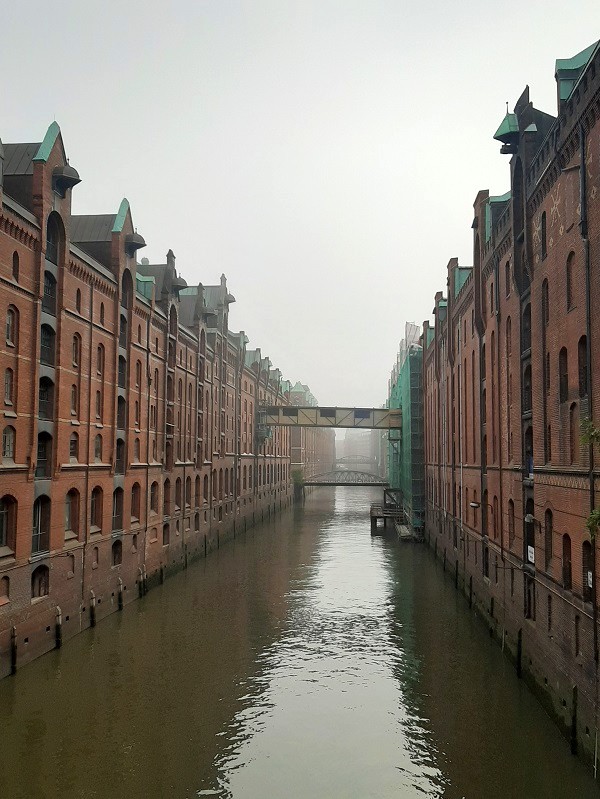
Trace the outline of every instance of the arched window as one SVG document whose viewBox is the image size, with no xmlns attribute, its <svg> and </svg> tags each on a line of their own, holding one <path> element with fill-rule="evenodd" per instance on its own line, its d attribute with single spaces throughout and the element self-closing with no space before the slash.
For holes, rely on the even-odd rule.
<svg viewBox="0 0 600 799">
<path fill-rule="evenodd" d="M 215 468 L 212 472 L 212 489 L 213 499 L 217 499 L 218 495 L 218 485 L 217 472 Z"/>
<path fill-rule="evenodd" d="M 170 527 L 169 523 L 165 523 L 163 526 L 163 546 L 165 546 L 169 544 L 170 540 Z"/>
<path fill-rule="evenodd" d="M 112 545 L 112 551 L 111 549 L 112 557 L 112 567 L 117 566 L 122 564 L 122 544 L 121 540 L 116 540 Z"/>
<path fill-rule="evenodd" d="M 542 286 L 541 302 L 542 308 L 542 322 L 543 326 L 547 326 L 549 323 L 549 317 L 550 313 L 549 304 L 549 291 L 548 280 L 544 279 Z"/>
<path fill-rule="evenodd" d="M 32 535 L 32 553 L 48 552 L 49 548 L 49 538 L 50 528 L 51 506 L 50 498 L 42 494 L 35 502 L 33 506 Z"/>
<path fill-rule="evenodd" d="M 101 486 L 96 486 L 92 491 L 91 497 L 90 514 L 90 524 L 93 532 L 97 532 L 102 530 L 103 514 L 103 492 Z"/>
<path fill-rule="evenodd" d="M 97 390 L 96 393 L 95 411 L 96 415 L 96 419 L 101 422 L 103 415 L 103 395 L 101 390 Z"/>
<path fill-rule="evenodd" d="M 52 436 L 46 432 L 38 433 L 37 455 L 37 459 L 35 472 L 35 476 L 39 478 L 49 478 L 51 475 L 52 449 Z"/>
<path fill-rule="evenodd" d="M 79 503 L 80 497 L 79 493 L 74 487 L 66 494 L 65 509 L 65 533 L 72 533 L 71 537 L 77 537 L 79 530 L 79 511 L 80 507 Z"/>
<path fill-rule="evenodd" d="M 544 260 L 547 255 L 547 235 L 546 214 L 545 210 L 541 215 L 541 259 Z"/>
<path fill-rule="evenodd" d="M 186 480 L 185 503 L 187 507 L 191 507 L 191 477 L 187 476 Z"/>
<path fill-rule="evenodd" d="M 578 431 L 579 427 L 578 422 L 578 408 L 576 403 L 571 403 L 569 410 L 569 460 L 570 464 L 576 464 L 579 460 L 579 438 Z"/>
<path fill-rule="evenodd" d="M 12 263 L 12 277 L 17 283 L 19 279 L 19 256 L 16 250 L 13 254 Z"/>
<path fill-rule="evenodd" d="M 559 353 L 559 398 L 561 403 L 567 401 L 568 397 L 568 356 L 566 347 L 562 347 Z"/>
<path fill-rule="evenodd" d="M 219 471 L 219 477 L 218 490 L 219 488 L 218 496 L 219 500 L 223 500 L 223 470 L 222 467 Z"/>
<path fill-rule="evenodd" d="M 82 297 L 80 289 L 77 289 L 76 294 L 76 308 L 77 312 L 81 313 L 81 297 Z"/>
<path fill-rule="evenodd" d="M 525 413 L 532 410 L 532 372 L 531 365 L 529 364 L 524 368 L 523 379 L 523 412 Z"/>
<path fill-rule="evenodd" d="M 120 314 L 119 340 L 119 346 L 123 348 L 127 348 L 128 332 L 128 323 L 127 318 L 125 314 Z"/>
<path fill-rule="evenodd" d="M 141 345 L 142 340 L 141 325 L 138 325 L 137 332 L 137 340 Z"/>
<path fill-rule="evenodd" d="M 105 324 L 105 309 L 104 304 L 105 303 L 101 302 L 100 307 L 100 324 L 103 325 Z"/>
<path fill-rule="evenodd" d="M 39 565 L 33 572 L 31 578 L 31 595 L 33 599 L 44 597 L 49 595 L 49 570 L 47 566 L 43 565 Z"/>
<path fill-rule="evenodd" d="M 70 437 L 69 446 L 69 456 L 72 461 L 77 461 L 79 458 L 79 437 L 77 433 L 73 432 Z"/>
<path fill-rule="evenodd" d="M 123 528 L 123 501 L 124 493 L 122 488 L 119 487 L 114 490 L 113 495 L 112 522 L 112 527 L 113 531 L 122 530 Z"/>
<path fill-rule="evenodd" d="M 225 468 L 224 479 L 224 492 L 225 496 L 229 496 L 229 470 Z"/>
<path fill-rule="evenodd" d="M 15 461 L 15 445 L 16 435 L 15 428 L 9 425 L 4 428 L 2 438 L 2 457 L 3 461 Z"/>
<path fill-rule="evenodd" d="M 574 284 L 573 282 L 574 278 L 574 267 L 575 253 L 571 252 L 568 257 L 566 264 L 566 300 L 567 310 L 570 310 L 574 304 L 574 296 L 573 292 Z"/>
<path fill-rule="evenodd" d="M 533 477 L 533 430 L 531 426 L 528 426 L 525 431 L 524 440 L 524 449 L 526 473 L 531 480 Z"/>
<path fill-rule="evenodd" d="M 498 500 L 497 496 L 494 496 L 493 501 L 493 531 L 494 538 L 495 540 L 498 536 L 499 525 L 500 523 L 498 509 Z"/>
<path fill-rule="evenodd" d="M 139 483 L 135 482 L 132 487 L 131 492 L 131 518 L 136 521 L 140 519 L 141 495 L 141 488 Z"/>
<path fill-rule="evenodd" d="M 154 513 L 158 513 L 159 489 L 158 482 L 154 481 L 151 486 L 150 499 L 150 510 Z"/>
<path fill-rule="evenodd" d="M 585 602 L 591 602 L 593 596 L 592 592 L 593 580 L 593 555 L 591 543 L 588 541 L 584 541 L 582 545 L 582 595 Z"/>
<path fill-rule="evenodd" d="M 511 292 L 511 278 L 510 261 L 507 261 L 505 265 L 505 293 L 508 298 Z"/>
<path fill-rule="evenodd" d="M 81 365 L 81 338 L 79 334 L 75 334 L 73 337 L 72 346 L 72 360 L 73 366 L 78 367 Z"/>
<path fill-rule="evenodd" d="M 176 510 L 180 509 L 182 505 L 182 485 L 181 478 L 177 478 L 175 485 L 175 506 Z"/>
<path fill-rule="evenodd" d="M 511 498 L 508 503 L 508 523 L 509 543 L 509 547 L 513 546 L 515 538 L 515 522 L 514 507 L 514 503 Z"/>
<path fill-rule="evenodd" d="M 142 372 L 142 365 L 139 359 L 136 363 L 136 387 L 140 387 L 141 386 Z"/>
<path fill-rule="evenodd" d="M 544 525 L 545 553 L 545 566 L 547 570 L 551 563 L 553 552 L 553 515 L 551 509 L 545 510 Z"/>
<path fill-rule="evenodd" d="M 115 474 L 125 474 L 125 441 L 119 437 L 116 442 L 116 449 Z"/>
<path fill-rule="evenodd" d="M 169 317 L 169 334 L 172 336 L 177 336 L 178 329 L 177 312 L 174 306 L 171 306 Z"/>
<path fill-rule="evenodd" d="M 132 303 L 133 285 L 131 274 L 129 270 L 124 270 L 122 281 L 121 302 L 121 306 L 127 309 L 131 308 Z"/>
<path fill-rule="evenodd" d="M 16 346 L 18 335 L 18 314 L 17 310 L 13 305 L 8 307 L 6 321 L 6 342 L 10 345 Z"/>
<path fill-rule="evenodd" d="M 40 362 L 45 365 L 54 366 L 55 362 L 55 333 L 51 326 L 44 323 L 41 327 L 40 340 L 41 340 L 40 357 Z"/>
<path fill-rule="evenodd" d="M 201 503 L 201 481 L 199 476 L 197 475 L 195 479 L 195 507 L 199 507 Z"/>
<path fill-rule="evenodd" d="M 522 352 L 528 351 L 531 347 L 531 305 L 528 303 L 525 307 L 522 319 Z"/>
<path fill-rule="evenodd" d="M 57 284 L 54 276 L 50 271 L 45 271 L 44 276 L 44 286 L 42 300 L 42 310 L 51 315 L 56 315 Z"/>
<path fill-rule="evenodd" d="M 588 383 L 587 360 L 587 337 L 584 335 L 580 337 L 578 344 L 578 372 L 579 394 L 580 397 L 585 397 L 588 393 Z"/>
<path fill-rule="evenodd" d="M 14 371 L 10 368 L 5 369 L 5 375 L 4 386 L 5 390 L 4 403 L 8 405 L 12 405 L 14 400 Z"/>
<path fill-rule="evenodd" d="M 169 441 L 167 441 L 165 449 L 166 463 L 166 469 L 170 472 L 173 468 L 173 452 L 172 443 Z"/>
<path fill-rule="evenodd" d="M 163 516 L 167 517 L 171 516 L 171 491 L 170 480 L 167 478 L 164 483 L 163 504 Z"/>
<path fill-rule="evenodd" d="M 562 563 L 563 583 L 563 587 L 568 590 L 571 590 L 572 586 L 572 571 L 571 548 L 571 540 L 569 534 L 564 534 L 562 541 Z"/>
<path fill-rule="evenodd" d="M 246 490 L 247 484 L 247 469 L 246 465 L 243 466 L 242 475 L 242 486 L 243 490 Z"/>
<path fill-rule="evenodd" d="M 77 384 L 72 384 L 71 389 L 71 415 L 78 418 L 79 414 L 79 393 Z"/>
<path fill-rule="evenodd" d="M 104 371 L 105 357 L 105 352 L 103 344 L 99 344 L 97 348 L 97 358 L 96 369 L 98 375 L 103 375 Z"/>
<path fill-rule="evenodd" d="M 7 547 L 14 551 L 16 539 L 17 511 L 17 502 L 15 498 L 10 495 L 4 495 L 0 501 L 0 547 Z"/>
<path fill-rule="evenodd" d="M 125 358 L 121 354 L 118 359 L 118 388 L 126 388 L 127 374 L 127 362 Z"/>
<path fill-rule="evenodd" d="M 94 443 L 94 458 L 96 462 L 101 462 L 103 457 L 102 448 L 102 436 L 99 434 L 95 436 Z"/>
<path fill-rule="evenodd" d="M 46 377 L 41 377 L 39 383 L 39 418 L 45 420 L 49 420 L 53 419 L 54 384 L 50 378 Z"/>
<path fill-rule="evenodd" d="M 117 399 L 117 429 L 121 430 L 125 430 L 126 426 L 126 416 L 127 404 L 125 398 L 120 395 Z"/>
<path fill-rule="evenodd" d="M 134 461 L 139 463 L 140 459 L 140 440 L 139 438 L 135 438 L 134 443 Z"/>
<path fill-rule="evenodd" d="M 58 257 L 60 236 L 58 222 L 54 212 L 48 218 L 47 222 L 46 237 L 46 251 L 45 256 L 47 260 L 54 264 L 58 264 Z"/>
<path fill-rule="evenodd" d="M 203 499 L 204 503 L 208 503 L 209 501 L 209 480 L 208 475 L 204 475 L 203 482 Z"/>
</svg>

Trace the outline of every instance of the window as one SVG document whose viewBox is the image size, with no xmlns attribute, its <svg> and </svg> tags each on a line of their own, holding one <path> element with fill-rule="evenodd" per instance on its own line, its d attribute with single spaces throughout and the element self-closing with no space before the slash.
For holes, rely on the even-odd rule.
<svg viewBox="0 0 600 799">
<path fill-rule="evenodd" d="M 509 547 L 513 546 L 515 538 L 515 522 L 514 507 L 514 503 L 511 498 L 508 503 L 508 521 L 509 543 Z"/>
<path fill-rule="evenodd" d="M 54 383 L 47 377 L 41 377 L 39 384 L 39 418 L 45 420 L 51 420 L 53 416 Z"/>
<path fill-rule="evenodd" d="M 105 356 L 105 352 L 103 344 L 99 344 L 97 348 L 97 374 L 101 376 L 104 372 Z"/>
<path fill-rule="evenodd" d="M 566 265 L 566 299 L 567 311 L 572 309 L 574 303 L 573 290 L 573 280 L 574 262 L 575 256 L 574 252 L 571 252 L 568 257 Z"/>
<path fill-rule="evenodd" d="M 40 360 L 42 364 L 54 366 L 55 360 L 55 355 L 54 351 L 55 347 L 55 334 L 53 329 L 49 325 L 45 324 L 41 326 L 41 337 Z"/>
<path fill-rule="evenodd" d="M 526 304 L 523 314 L 522 329 L 522 352 L 525 352 L 531 348 L 531 304 Z"/>
<path fill-rule="evenodd" d="M 56 296 L 57 292 L 56 287 L 56 280 L 51 272 L 45 271 L 44 276 L 44 286 L 42 300 L 42 311 L 43 311 L 52 315 L 56 315 Z"/>
<path fill-rule="evenodd" d="M 131 514 L 132 520 L 140 520 L 141 491 L 140 484 L 136 482 L 133 484 L 131 492 Z"/>
<path fill-rule="evenodd" d="M 564 534 L 562 542 L 562 565 L 563 587 L 568 590 L 571 590 L 572 586 L 572 572 L 571 549 L 571 540 L 569 534 Z"/>
<path fill-rule="evenodd" d="M 119 566 L 122 562 L 122 542 L 119 540 L 113 542 L 112 549 L 112 566 Z"/>
<path fill-rule="evenodd" d="M 35 476 L 39 478 L 49 478 L 50 474 L 52 457 L 52 436 L 44 431 L 38 435 L 37 454 L 37 459 L 35 472 Z"/>
<path fill-rule="evenodd" d="M 578 344 L 578 372 L 579 394 L 580 397 L 585 397 L 588 393 L 588 383 L 587 360 L 587 338 L 585 335 L 580 337 Z"/>
<path fill-rule="evenodd" d="M 116 443 L 116 453 L 115 472 L 118 474 L 125 474 L 125 444 L 124 440 L 119 438 Z"/>
<path fill-rule="evenodd" d="M 572 403 L 569 409 L 569 460 L 570 464 L 578 463 L 579 459 L 578 410 L 576 403 Z"/>
<path fill-rule="evenodd" d="M 99 485 L 93 489 L 91 496 L 90 517 L 90 524 L 92 528 L 95 528 L 95 531 L 101 531 L 102 527 L 103 509 L 103 492 L 101 487 Z"/>
<path fill-rule="evenodd" d="M 138 360 L 136 363 L 136 387 L 140 387 L 141 383 L 142 366 L 140 361 Z"/>
<path fill-rule="evenodd" d="M 167 522 L 163 526 L 163 546 L 168 545 L 170 540 L 170 526 Z"/>
<path fill-rule="evenodd" d="M 15 430 L 12 426 L 8 426 L 3 429 L 2 444 L 2 457 L 4 461 L 14 461 L 15 455 Z"/>
<path fill-rule="evenodd" d="M 43 495 L 36 500 L 33 507 L 32 532 L 32 553 L 48 552 L 49 548 L 50 516 L 51 504 L 48 496 Z"/>
<path fill-rule="evenodd" d="M 11 495 L 4 495 L 0 501 L 0 547 L 7 547 L 13 551 L 15 548 L 17 514 L 17 501 Z"/>
<path fill-rule="evenodd" d="M 77 461 L 79 457 L 79 435 L 75 432 L 71 434 L 69 444 L 69 455 L 71 460 Z"/>
<path fill-rule="evenodd" d="M 73 336 L 72 349 L 72 360 L 73 366 L 78 367 L 80 366 L 81 352 L 81 338 L 78 333 Z"/>
<path fill-rule="evenodd" d="M 134 442 L 134 461 L 139 462 L 140 458 L 140 439 L 136 438 Z"/>
<path fill-rule="evenodd" d="M 81 293 L 80 289 L 77 289 L 76 294 L 76 308 L 77 312 L 81 313 Z"/>
<path fill-rule="evenodd" d="M 94 458 L 96 462 L 102 462 L 102 437 L 99 433 L 94 440 Z"/>
<path fill-rule="evenodd" d="M 12 369 L 8 368 L 5 372 L 5 382 L 4 380 L 5 396 L 4 403 L 8 405 L 13 405 L 14 381 L 14 373 Z"/>
<path fill-rule="evenodd" d="M 544 279 L 542 286 L 542 296 L 541 300 L 542 308 L 542 322 L 543 326 L 547 326 L 549 323 L 549 291 L 548 280 Z"/>
<path fill-rule="evenodd" d="M 8 308 L 6 320 L 6 342 L 11 345 L 16 346 L 17 338 L 17 320 L 18 316 L 15 308 L 12 306 Z"/>
<path fill-rule="evenodd" d="M 188 476 L 186 479 L 185 502 L 186 506 L 189 507 L 191 506 L 191 477 Z"/>
<path fill-rule="evenodd" d="M 102 421 L 103 411 L 103 396 L 101 391 L 97 389 L 96 393 L 95 412 L 97 421 Z"/>
<path fill-rule="evenodd" d="M 505 265 L 505 293 L 508 298 L 511 292 L 511 278 L 510 261 L 507 261 Z"/>
<path fill-rule="evenodd" d="M 553 515 L 551 510 L 547 509 L 545 512 L 545 525 L 544 529 L 545 549 L 545 566 L 547 571 L 551 563 L 553 548 Z"/>
<path fill-rule="evenodd" d="M 209 501 L 209 480 L 208 475 L 204 475 L 203 482 L 203 499 L 204 503 L 208 503 Z"/>
<path fill-rule="evenodd" d="M 32 599 L 40 598 L 49 595 L 49 571 L 48 567 L 44 565 L 40 565 L 33 571 L 31 579 L 31 593 Z"/>
<path fill-rule="evenodd" d="M 547 255 L 547 247 L 546 212 L 544 211 L 541 215 L 541 259 L 544 260 Z"/>
<path fill-rule="evenodd" d="M 564 346 L 559 353 L 559 398 L 561 403 L 566 401 L 568 398 L 568 357 L 567 350 Z"/>
<path fill-rule="evenodd" d="M 119 487 L 114 490 L 113 495 L 112 522 L 112 527 L 113 531 L 119 530 L 123 530 L 123 497 L 124 493 L 122 488 Z"/>
<path fill-rule="evenodd" d="M 100 305 L 100 324 L 103 325 L 105 324 L 105 309 L 103 301 Z"/>
<path fill-rule="evenodd" d="M 171 493 L 170 482 L 167 478 L 164 483 L 163 500 L 163 515 L 168 518 L 171 514 Z"/>
<path fill-rule="evenodd" d="M 79 394 L 77 385 L 73 384 L 71 388 L 71 415 L 78 417 Z"/>
<path fill-rule="evenodd" d="M 151 486 L 150 497 L 150 508 L 152 513 L 158 513 L 158 502 L 159 500 L 158 495 L 159 489 L 158 482 L 154 481 Z"/>
<path fill-rule="evenodd" d="M 175 506 L 176 510 L 180 510 L 182 503 L 182 483 L 180 478 L 177 478 L 175 486 Z"/>
<path fill-rule="evenodd" d="M 65 531 L 73 534 L 73 538 L 77 536 L 79 531 L 79 493 L 76 489 L 72 489 L 66 494 L 65 511 Z"/>
<path fill-rule="evenodd" d="M 54 213 L 48 216 L 46 234 L 46 252 L 45 256 L 47 260 L 54 264 L 58 264 L 59 232 L 58 223 Z"/>
<path fill-rule="evenodd" d="M 13 254 L 12 263 L 12 276 L 14 280 L 18 282 L 19 278 L 19 256 L 16 250 Z"/>
</svg>

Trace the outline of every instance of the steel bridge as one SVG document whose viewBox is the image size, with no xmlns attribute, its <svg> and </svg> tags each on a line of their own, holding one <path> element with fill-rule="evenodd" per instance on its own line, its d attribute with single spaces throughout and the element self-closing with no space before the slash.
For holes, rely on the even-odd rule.
<svg viewBox="0 0 600 799">
<path fill-rule="evenodd" d="M 312 476 L 304 481 L 304 486 L 344 486 L 348 485 L 359 486 L 388 486 L 387 482 L 380 476 L 365 472 L 341 469 L 326 473 Z"/>
<path fill-rule="evenodd" d="M 300 427 L 320 427 L 378 429 L 386 430 L 395 429 L 401 429 L 401 409 L 325 407 L 279 406 L 263 406 L 258 409 L 258 424 L 267 428 L 277 426 Z"/>
</svg>

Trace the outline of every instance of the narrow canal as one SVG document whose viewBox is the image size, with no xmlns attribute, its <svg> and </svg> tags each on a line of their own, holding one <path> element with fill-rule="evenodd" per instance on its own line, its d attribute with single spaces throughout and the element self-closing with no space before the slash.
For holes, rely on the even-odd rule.
<svg viewBox="0 0 600 799">
<path fill-rule="evenodd" d="M 83 798 L 88 799 L 189 799 L 206 796 L 241 799 L 345 799 L 433 797 L 452 799 L 559 799 L 599 795 L 592 779 L 524 686 L 425 547 L 370 538 L 367 508 L 375 493 L 364 489 L 317 489 L 304 505 L 237 539 L 124 610 L 0 683 L 0 798 L 7 799 Z"/>
</svg>

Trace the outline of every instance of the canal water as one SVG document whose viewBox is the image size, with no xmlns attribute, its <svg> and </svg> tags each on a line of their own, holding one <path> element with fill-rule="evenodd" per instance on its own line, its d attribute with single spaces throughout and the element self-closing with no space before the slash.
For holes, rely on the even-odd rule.
<svg viewBox="0 0 600 799">
<path fill-rule="evenodd" d="M 189 799 L 200 797 L 247 799 L 370 799 L 442 797 L 450 799 L 557 799 L 599 796 L 594 782 L 530 694 L 426 547 L 370 538 L 368 504 L 378 496 L 372 489 L 320 488 L 300 506 L 249 532 L 166 582 L 146 597 L 0 683 L 0 798 Z"/>
</svg>

